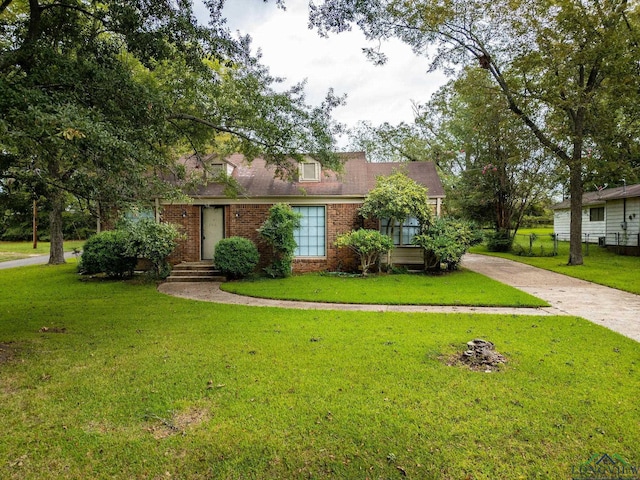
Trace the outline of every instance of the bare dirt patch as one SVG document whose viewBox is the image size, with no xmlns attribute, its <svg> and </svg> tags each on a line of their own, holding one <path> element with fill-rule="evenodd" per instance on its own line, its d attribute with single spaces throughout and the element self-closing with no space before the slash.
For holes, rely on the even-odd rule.
<svg viewBox="0 0 640 480">
<path fill-rule="evenodd" d="M 7 363 L 13 360 L 17 353 L 18 349 L 18 345 L 12 342 L 7 343 L 0 343 L 0 365 Z"/>
<path fill-rule="evenodd" d="M 185 435 L 189 429 L 202 423 L 210 418 L 209 410 L 201 407 L 192 407 L 184 411 L 178 412 L 174 412 L 170 418 L 163 418 L 156 415 L 147 415 L 147 419 L 153 422 L 147 429 L 156 439 L 162 439 L 176 434 Z"/>
</svg>

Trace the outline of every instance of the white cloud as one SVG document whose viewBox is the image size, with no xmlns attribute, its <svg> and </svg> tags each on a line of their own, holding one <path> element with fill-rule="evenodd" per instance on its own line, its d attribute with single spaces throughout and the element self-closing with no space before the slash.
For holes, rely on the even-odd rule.
<svg viewBox="0 0 640 480">
<path fill-rule="evenodd" d="M 273 75 L 287 78 L 287 84 L 293 84 L 307 78 L 307 99 L 312 105 L 321 102 L 329 88 L 333 87 L 336 94 L 347 94 L 347 105 L 336 110 L 334 118 L 350 127 L 361 121 L 368 121 L 374 124 L 408 122 L 413 120 L 412 101 L 425 102 L 446 80 L 445 75 L 438 73 L 427 73 L 428 59 L 414 55 L 410 48 L 397 40 L 383 43 L 383 51 L 388 55 L 388 62 L 383 66 L 375 66 L 366 59 L 362 51 L 363 47 L 372 46 L 358 29 L 326 38 L 320 37 L 316 31 L 308 29 L 308 8 L 306 0 L 289 0 L 286 4 L 286 12 L 276 7 L 274 0 L 265 3 L 258 0 L 227 0 L 224 12 L 231 30 L 252 36 L 254 49 L 260 49 L 262 53 L 262 63 L 269 67 Z"/>
</svg>

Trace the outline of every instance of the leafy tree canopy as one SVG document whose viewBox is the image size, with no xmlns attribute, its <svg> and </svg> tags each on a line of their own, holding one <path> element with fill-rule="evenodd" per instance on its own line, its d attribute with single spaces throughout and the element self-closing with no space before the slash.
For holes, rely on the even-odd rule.
<svg viewBox="0 0 640 480">
<path fill-rule="evenodd" d="M 449 210 L 468 219 L 493 225 L 497 231 L 515 234 L 527 209 L 548 196 L 553 190 L 556 177 L 556 159 L 542 148 L 527 127 L 519 122 L 515 122 L 513 116 L 506 107 L 504 98 L 491 82 L 487 72 L 477 67 L 466 68 L 457 79 L 442 87 L 430 102 L 420 107 L 420 115 L 415 121 L 422 126 L 421 131 L 430 132 L 432 149 L 436 154 L 440 168 L 445 171 L 445 178 L 456 178 L 449 182 Z"/>
<path fill-rule="evenodd" d="M 206 0 L 210 15 L 208 26 L 197 23 L 190 0 L 167 1 L 125 0 L 99 2 L 30 0 L 3 0 L 0 7 L 0 176 L 13 179 L 16 185 L 27 185 L 38 195 L 45 196 L 51 204 L 51 263 L 63 262 L 61 225 L 64 190 L 104 211 L 147 197 L 152 193 L 165 194 L 167 186 L 159 180 L 169 172 L 181 175 L 173 161 L 187 150 L 240 151 L 250 158 L 261 155 L 287 175 L 286 158 L 300 159 L 305 152 L 331 168 L 340 168 L 334 149 L 334 135 L 340 128 L 331 121 L 331 110 L 343 101 L 329 92 L 324 103 L 315 107 L 306 104 L 303 83 L 284 91 L 250 51 L 250 38 L 232 38 L 222 16 L 223 0 Z"/>
<path fill-rule="evenodd" d="M 371 39 L 398 38 L 410 45 L 416 53 L 433 58 L 433 67 L 453 71 L 463 65 L 475 64 L 488 71 L 504 98 L 506 107 L 532 132 L 540 144 L 564 164 L 569 179 L 571 199 L 571 240 L 569 264 L 582 264 L 581 235 L 582 196 L 585 171 L 591 170 L 593 158 L 600 157 L 600 164 L 637 162 L 639 92 L 640 88 L 638 34 L 640 4 L 624 0 L 555 0 L 542 2 L 533 0 L 454 0 L 446 2 L 390 0 L 371 2 L 354 2 L 350 0 L 327 0 L 311 6 L 311 22 L 323 34 L 348 30 L 355 24 Z M 385 62 L 384 53 L 370 48 L 367 53 L 375 62 Z"/>
</svg>

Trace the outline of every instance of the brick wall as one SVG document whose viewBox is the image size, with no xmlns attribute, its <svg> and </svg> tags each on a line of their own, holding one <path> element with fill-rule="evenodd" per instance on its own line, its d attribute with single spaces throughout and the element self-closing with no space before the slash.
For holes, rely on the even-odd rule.
<svg viewBox="0 0 640 480">
<path fill-rule="evenodd" d="M 260 254 L 260 261 L 258 267 L 259 271 L 270 263 L 271 249 L 259 236 L 257 230 L 264 222 L 268 216 L 269 209 L 272 205 L 258 204 L 245 204 L 243 205 L 232 205 L 225 208 L 225 237 L 238 236 L 249 239 L 255 243 Z"/>
<path fill-rule="evenodd" d="M 172 264 L 183 262 L 194 262 L 200 260 L 201 224 L 201 211 L 199 206 L 187 205 L 164 205 L 161 211 L 161 220 L 165 222 L 172 223 L 180 226 L 181 233 L 185 234 L 186 238 L 180 241 L 178 246 L 168 260 Z"/>
<path fill-rule="evenodd" d="M 357 228 L 378 228 L 377 221 L 363 221 L 358 214 L 359 204 L 328 204 L 326 208 L 327 221 L 326 226 L 326 241 L 327 253 L 326 258 L 296 258 L 293 263 L 294 273 L 303 273 L 319 271 L 353 271 L 357 269 L 358 261 L 354 253 L 348 249 L 338 249 L 334 246 L 337 236 Z M 271 248 L 261 239 L 256 231 L 266 220 L 271 205 L 259 204 L 242 204 L 225 206 L 225 237 L 238 236 L 250 239 L 257 245 L 261 258 L 259 270 L 269 264 Z M 178 263 L 182 261 L 200 261 L 201 223 L 200 207 L 188 205 L 166 205 L 162 212 L 162 220 L 180 225 L 187 237 L 182 241 L 170 259 L 171 263 Z"/>
<path fill-rule="evenodd" d="M 351 250 L 343 248 L 339 249 L 335 246 L 335 242 L 338 236 L 361 226 L 362 224 L 361 219 L 358 215 L 359 204 L 333 204 L 327 206 L 327 261 L 326 270 L 333 271 L 351 271 L 356 269 L 357 261 L 354 254 Z"/>
</svg>

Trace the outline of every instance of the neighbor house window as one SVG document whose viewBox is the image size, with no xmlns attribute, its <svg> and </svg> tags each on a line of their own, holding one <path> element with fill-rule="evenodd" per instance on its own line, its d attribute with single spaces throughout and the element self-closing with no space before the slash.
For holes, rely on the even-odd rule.
<svg viewBox="0 0 640 480">
<path fill-rule="evenodd" d="M 293 210 L 301 214 L 300 227 L 294 231 L 294 237 L 297 244 L 297 247 L 294 253 L 296 257 L 322 257 L 326 255 L 326 229 L 325 206 L 294 206 Z"/>
<path fill-rule="evenodd" d="M 604 221 L 605 219 L 604 217 L 605 211 L 604 207 L 593 207 L 595 208 L 590 208 L 590 221 L 594 222 L 597 221 Z"/>
<path fill-rule="evenodd" d="M 402 222 L 395 222 L 393 228 L 391 228 L 389 219 L 382 219 L 380 222 L 380 232 L 393 238 L 394 244 L 396 246 L 412 246 L 412 241 L 415 236 L 419 234 L 419 223 L 417 219 L 413 217 L 411 217 Z"/>
<path fill-rule="evenodd" d="M 320 164 L 316 162 L 302 162 L 299 166 L 299 181 L 303 182 L 307 181 L 308 182 L 313 181 L 317 182 L 320 178 Z"/>
</svg>

